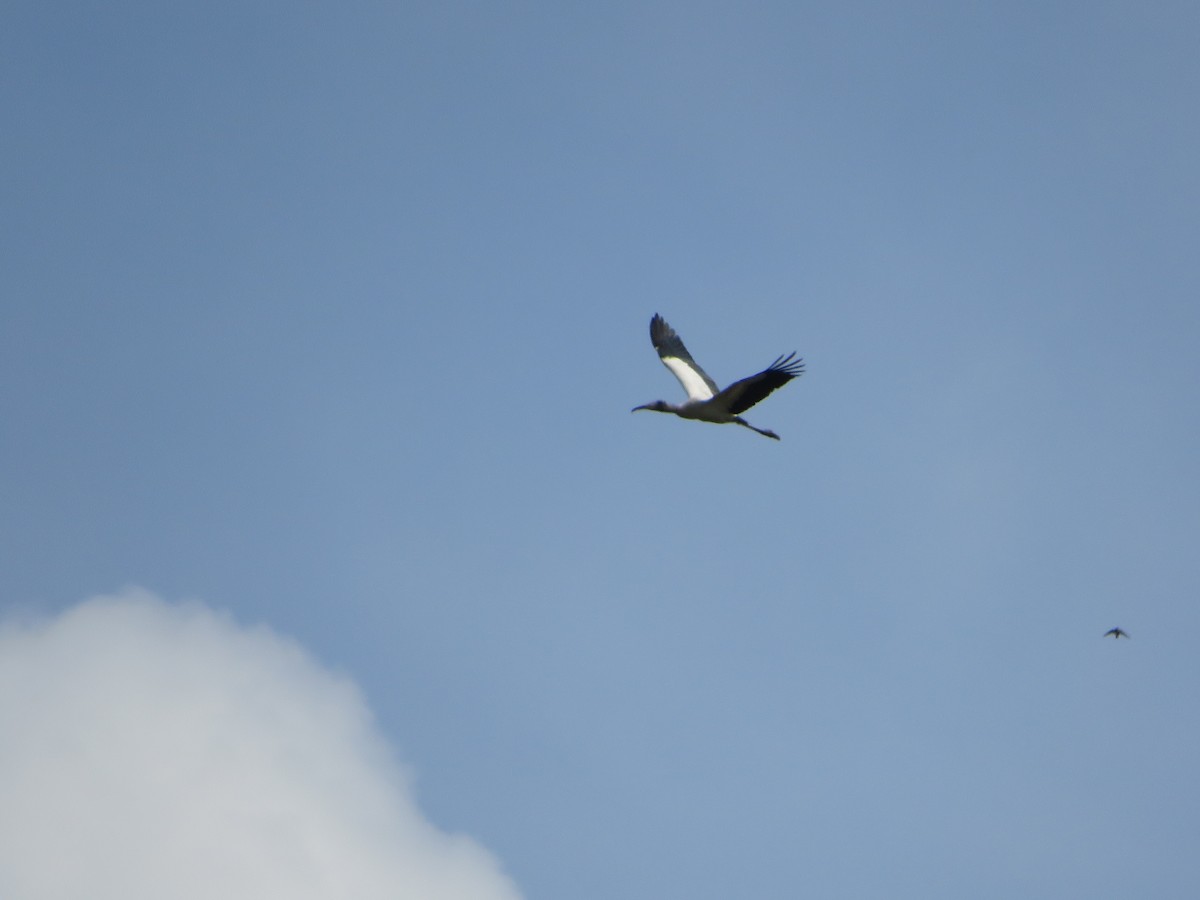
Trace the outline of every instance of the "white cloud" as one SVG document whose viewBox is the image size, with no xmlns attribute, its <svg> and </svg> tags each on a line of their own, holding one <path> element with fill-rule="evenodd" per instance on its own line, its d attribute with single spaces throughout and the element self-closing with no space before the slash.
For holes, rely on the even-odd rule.
<svg viewBox="0 0 1200 900">
<path fill-rule="evenodd" d="M 300 646 L 264 628 L 245 628 L 200 603 L 168 604 L 141 590 L 86 601 L 48 622 L 6 625 L 0 632 L 0 896 L 9 900 L 130 900 L 372 898 L 427 900 L 514 900 L 519 894 L 488 852 L 469 838 L 444 834 L 424 819 L 411 794 L 406 773 L 396 764 L 355 684 L 320 667 Z"/>
</svg>

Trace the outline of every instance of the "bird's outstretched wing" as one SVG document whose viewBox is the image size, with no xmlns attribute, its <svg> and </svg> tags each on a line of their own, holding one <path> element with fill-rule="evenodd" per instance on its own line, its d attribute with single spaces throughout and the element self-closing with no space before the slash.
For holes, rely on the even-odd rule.
<svg viewBox="0 0 1200 900">
<path fill-rule="evenodd" d="M 803 361 L 795 359 L 795 352 L 778 358 L 766 369 L 759 373 L 737 381 L 720 392 L 719 396 L 730 412 L 736 415 L 748 410 L 775 390 L 802 374 L 804 369 Z"/>
<path fill-rule="evenodd" d="M 677 334 L 660 315 L 655 314 L 650 323 L 650 334 L 653 345 L 664 364 L 679 381 L 688 395 L 689 400 L 698 401 L 708 400 L 718 393 L 718 386 L 693 359 Z"/>
<path fill-rule="evenodd" d="M 1129 638 L 1128 634 L 1120 628 L 1114 628 L 1106 632 L 1104 636 L 1112 636 L 1116 639 L 1120 639 L 1122 637 Z"/>
</svg>

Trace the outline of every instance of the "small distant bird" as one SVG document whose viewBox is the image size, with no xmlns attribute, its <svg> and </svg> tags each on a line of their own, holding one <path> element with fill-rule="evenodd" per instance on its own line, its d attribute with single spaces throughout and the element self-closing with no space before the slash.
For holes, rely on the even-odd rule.
<svg viewBox="0 0 1200 900">
<path fill-rule="evenodd" d="M 1104 633 L 1104 637 L 1111 636 L 1118 640 L 1122 637 L 1129 638 L 1129 634 L 1117 626 Z"/>
<path fill-rule="evenodd" d="M 776 440 L 781 439 L 773 431 L 758 428 L 745 421 L 739 415 L 803 372 L 803 361 L 795 358 L 795 352 L 779 357 L 765 370 L 736 382 L 721 390 L 693 359 L 677 334 L 660 315 L 655 314 L 650 323 L 651 340 L 663 363 L 679 381 L 688 395 L 688 399 L 677 405 L 660 400 L 636 407 L 631 411 L 646 410 L 674 413 L 682 418 L 720 424 L 735 423 Z"/>
</svg>

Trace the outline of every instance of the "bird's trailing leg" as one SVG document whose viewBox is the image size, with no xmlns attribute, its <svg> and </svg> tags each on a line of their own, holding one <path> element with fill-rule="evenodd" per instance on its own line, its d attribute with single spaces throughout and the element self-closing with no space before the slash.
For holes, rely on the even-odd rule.
<svg viewBox="0 0 1200 900">
<path fill-rule="evenodd" d="M 731 420 L 738 424 L 754 431 L 769 438 L 780 440 L 779 436 L 772 431 L 755 427 L 740 417 L 736 416 Z"/>
</svg>

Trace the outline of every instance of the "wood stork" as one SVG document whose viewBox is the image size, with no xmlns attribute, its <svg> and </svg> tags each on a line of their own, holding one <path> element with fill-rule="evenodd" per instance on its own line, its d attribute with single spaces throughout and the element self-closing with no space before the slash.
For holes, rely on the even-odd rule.
<svg viewBox="0 0 1200 900">
<path fill-rule="evenodd" d="M 795 358 L 795 352 L 779 357 L 765 370 L 735 382 L 722 391 L 693 359 L 677 334 L 660 315 L 655 314 L 650 323 L 651 340 L 663 363 L 679 381 L 688 395 L 688 399 L 677 405 L 660 400 L 636 407 L 631 411 L 648 410 L 673 413 L 683 418 L 720 424 L 735 423 L 775 440 L 781 439 L 773 431 L 758 428 L 745 421 L 739 415 L 803 372 L 803 361 Z"/>
<path fill-rule="evenodd" d="M 1105 637 L 1112 636 L 1113 638 L 1118 640 L 1122 637 L 1129 638 L 1129 636 L 1125 631 L 1118 627 L 1114 627 L 1104 634 Z"/>
</svg>

